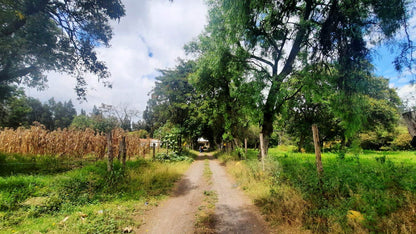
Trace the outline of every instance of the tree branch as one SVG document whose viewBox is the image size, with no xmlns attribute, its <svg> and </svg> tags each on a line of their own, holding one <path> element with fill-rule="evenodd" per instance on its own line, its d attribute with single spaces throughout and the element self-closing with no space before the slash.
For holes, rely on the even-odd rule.
<svg viewBox="0 0 416 234">
<path fill-rule="evenodd" d="M 274 66 L 272 62 L 262 58 L 254 55 L 250 55 L 250 58 L 255 59 L 268 65 L 272 67 L 273 69 L 273 65 Z"/>
</svg>

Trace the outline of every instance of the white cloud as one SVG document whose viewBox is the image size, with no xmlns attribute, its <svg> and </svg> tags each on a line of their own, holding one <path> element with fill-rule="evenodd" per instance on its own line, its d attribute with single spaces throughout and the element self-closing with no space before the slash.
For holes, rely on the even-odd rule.
<svg viewBox="0 0 416 234">
<path fill-rule="evenodd" d="M 399 96 L 402 100 L 405 106 L 409 108 L 416 106 L 416 85 L 412 85 L 408 84 L 406 85 L 401 87 L 397 89 L 397 92 Z"/>
<path fill-rule="evenodd" d="M 201 33 L 206 23 L 207 9 L 202 0 L 176 0 L 172 2 L 165 0 L 123 0 L 126 10 L 126 16 L 119 21 L 112 23 L 114 35 L 109 48 L 97 48 L 99 59 L 105 62 L 111 73 L 110 82 L 114 85 L 112 89 L 104 88 L 94 76 L 87 76 L 88 87 L 87 102 L 79 103 L 76 99 L 74 88 L 76 84 L 75 79 L 65 74 L 53 73 L 48 74 L 48 89 L 40 92 L 35 89 L 26 88 L 27 95 L 38 98 L 42 101 L 46 101 L 53 96 L 58 101 L 65 101 L 71 99 L 78 110 L 82 108 L 90 112 L 94 104 L 99 107 L 102 103 L 114 105 L 126 104 L 141 111 L 145 109 L 149 93 L 154 85 L 154 77 L 158 74 L 156 70 L 175 66 L 178 57 L 185 57 L 183 46 Z"/>
</svg>

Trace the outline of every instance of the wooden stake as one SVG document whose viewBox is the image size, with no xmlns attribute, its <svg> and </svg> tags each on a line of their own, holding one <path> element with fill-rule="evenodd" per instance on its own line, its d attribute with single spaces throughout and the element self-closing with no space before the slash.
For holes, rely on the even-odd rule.
<svg viewBox="0 0 416 234">
<path fill-rule="evenodd" d="M 245 149 L 245 159 L 247 159 L 247 138 L 244 139 Z"/>
<path fill-rule="evenodd" d="M 312 127 L 313 138 L 315 151 L 316 161 L 316 165 L 319 178 L 320 177 L 322 176 L 323 171 L 323 167 L 321 159 L 321 153 L 319 141 L 319 135 L 318 128 L 316 124 L 313 124 Z"/>
<path fill-rule="evenodd" d="M 155 153 L 156 149 L 156 145 L 154 142 L 153 147 L 153 161 L 155 161 Z"/>
<path fill-rule="evenodd" d="M 126 146 L 126 136 L 122 136 L 121 141 L 121 155 L 122 163 L 123 167 L 125 167 L 126 161 L 126 155 L 127 151 Z"/>
<path fill-rule="evenodd" d="M 107 171 L 109 172 L 113 170 L 113 154 L 112 137 L 112 131 L 110 130 L 107 134 L 107 145 L 108 149 L 107 156 L 108 154 Z"/>
<path fill-rule="evenodd" d="M 262 169 L 264 172 L 265 168 L 264 161 L 265 153 L 264 148 L 263 133 L 260 133 L 259 137 L 260 139 L 260 149 L 261 155 Z"/>
</svg>

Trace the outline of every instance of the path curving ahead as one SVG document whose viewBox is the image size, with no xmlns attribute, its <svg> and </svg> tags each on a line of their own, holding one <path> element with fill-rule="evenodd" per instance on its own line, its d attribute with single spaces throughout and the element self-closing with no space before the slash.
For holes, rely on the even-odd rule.
<svg viewBox="0 0 416 234">
<path fill-rule="evenodd" d="M 224 167 L 220 165 L 218 161 L 211 156 L 204 154 L 200 154 L 198 158 L 175 186 L 172 195 L 166 200 L 147 214 L 144 218 L 144 224 L 134 232 L 139 233 L 165 234 L 166 233 L 173 234 L 194 233 L 194 227 L 196 220 L 196 214 L 200 205 L 204 198 L 203 194 L 205 190 L 215 190 L 218 196 L 218 200 L 215 210 L 215 233 L 269 233 L 267 225 L 260 215 L 256 208 L 248 198 L 237 188 L 233 185 L 233 181 L 226 172 Z M 212 172 L 211 185 L 207 183 L 206 178 L 203 177 L 204 163 L 203 159 L 210 159 L 209 165 Z"/>
</svg>

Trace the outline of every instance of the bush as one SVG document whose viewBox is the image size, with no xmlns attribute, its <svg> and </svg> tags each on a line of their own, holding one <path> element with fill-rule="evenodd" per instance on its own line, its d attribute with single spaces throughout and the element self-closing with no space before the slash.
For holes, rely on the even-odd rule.
<svg viewBox="0 0 416 234">
<path fill-rule="evenodd" d="M 186 156 L 177 154 L 176 152 L 173 152 L 168 154 L 164 153 L 161 153 L 157 154 L 155 158 L 156 158 L 157 161 L 166 162 L 172 162 L 187 161 L 192 162 L 193 160 L 193 158 Z"/>
<path fill-rule="evenodd" d="M 394 150 L 408 150 L 412 149 L 411 143 L 412 139 L 412 138 L 409 133 L 405 132 L 406 133 L 401 133 L 392 141 L 391 146 Z"/>
</svg>

